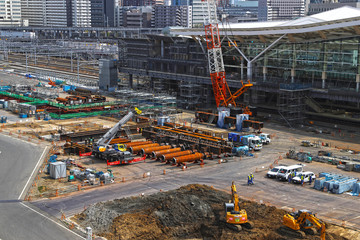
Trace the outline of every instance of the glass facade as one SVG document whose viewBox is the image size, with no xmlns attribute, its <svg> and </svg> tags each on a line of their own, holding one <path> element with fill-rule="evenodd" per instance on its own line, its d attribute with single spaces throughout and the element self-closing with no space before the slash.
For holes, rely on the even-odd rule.
<svg viewBox="0 0 360 240">
<path fill-rule="evenodd" d="M 313 87 L 321 87 L 325 79 L 325 88 L 337 88 L 352 89 L 356 88 L 356 78 L 359 73 L 359 67 L 360 37 L 335 40 L 329 40 L 318 42 L 307 42 L 285 43 L 278 44 L 259 58 L 253 65 L 253 81 L 298 82 L 312 84 Z M 255 57 L 270 44 L 256 43 L 249 43 L 247 44 L 241 44 L 240 48 L 250 60 Z M 240 56 L 236 51 L 232 51 L 227 46 L 224 52 L 225 58 L 225 64 L 232 65 L 239 65 L 239 60 L 234 64 L 234 60 Z M 239 71 L 233 68 L 228 68 L 226 73 L 237 72 Z"/>
</svg>

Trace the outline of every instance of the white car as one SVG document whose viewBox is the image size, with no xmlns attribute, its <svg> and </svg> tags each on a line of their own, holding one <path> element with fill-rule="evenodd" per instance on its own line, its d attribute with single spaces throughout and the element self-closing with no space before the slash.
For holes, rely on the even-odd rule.
<svg viewBox="0 0 360 240">
<path fill-rule="evenodd" d="M 315 181 L 316 177 L 316 175 L 312 172 L 306 171 L 308 172 L 301 172 L 297 173 L 297 174 L 292 180 L 293 183 L 299 183 L 300 185 L 301 181 L 301 176 L 304 176 L 304 183 L 305 183 L 309 182 L 310 178 L 311 175 L 312 182 Z"/>
<path fill-rule="evenodd" d="M 277 166 L 268 171 L 266 176 L 270 178 L 276 178 L 278 173 L 279 173 L 279 171 L 280 169 L 286 167 L 284 166 Z"/>
</svg>

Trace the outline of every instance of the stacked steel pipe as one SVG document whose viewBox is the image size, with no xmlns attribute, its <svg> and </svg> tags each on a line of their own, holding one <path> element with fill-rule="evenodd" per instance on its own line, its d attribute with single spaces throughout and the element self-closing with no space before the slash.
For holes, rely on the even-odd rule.
<svg viewBox="0 0 360 240">
<path fill-rule="evenodd" d="M 160 160 L 164 162 L 164 161 L 168 162 L 175 157 L 177 157 L 191 154 L 194 152 L 191 150 L 186 150 L 188 151 L 184 151 L 169 153 L 165 154 L 159 157 Z"/>
<path fill-rule="evenodd" d="M 158 158 L 163 155 L 166 154 L 170 153 L 179 152 L 181 151 L 181 148 L 173 148 L 171 149 L 161 150 L 153 151 L 151 155 L 153 159 L 154 158 Z"/>
<path fill-rule="evenodd" d="M 205 154 L 201 153 L 196 153 L 188 155 L 173 157 L 172 162 L 174 164 L 179 164 L 187 162 L 195 162 L 205 158 Z"/>
<path fill-rule="evenodd" d="M 137 142 L 134 142 L 126 143 L 125 146 L 128 150 L 130 147 L 144 145 L 148 144 L 152 144 L 154 142 L 150 141 L 141 141 Z"/>
<path fill-rule="evenodd" d="M 162 150 L 170 149 L 171 147 L 170 145 L 166 145 L 164 146 L 148 147 L 145 148 L 145 147 L 142 148 L 140 152 L 141 154 L 142 155 L 149 154 L 153 152 L 153 151 Z"/>
<path fill-rule="evenodd" d="M 140 149 L 146 148 L 159 146 L 159 144 L 157 143 L 151 143 L 153 144 L 139 145 L 130 147 L 129 150 L 132 154 L 137 154 L 142 150 Z"/>
</svg>

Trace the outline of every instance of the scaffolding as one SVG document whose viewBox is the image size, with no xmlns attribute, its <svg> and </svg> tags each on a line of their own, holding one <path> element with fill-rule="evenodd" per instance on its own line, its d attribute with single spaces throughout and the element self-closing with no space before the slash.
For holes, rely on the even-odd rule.
<svg viewBox="0 0 360 240">
<path fill-rule="evenodd" d="M 280 84 L 279 96 L 278 101 L 278 111 L 280 115 L 286 122 L 290 127 L 294 127 L 295 125 L 303 123 L 306 117 L 304 113 L 305 113 L 305 100 L 309 93 L 311 89 L 310 85 L 300 84 Z"/>
</svg>

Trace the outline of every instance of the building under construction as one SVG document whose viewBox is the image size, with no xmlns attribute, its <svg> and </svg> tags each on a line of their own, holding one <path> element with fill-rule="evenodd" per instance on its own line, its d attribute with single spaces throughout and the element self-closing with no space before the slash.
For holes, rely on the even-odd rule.
<svg viewBox="0 0 360 240">
<path fill-rule="evenodd" d="M 345 7 L 327 12 L 286 22 L 248 23 L 242 23 L 224 26 L 219 25 L 227 80 L 229 87 L 234 91 L 241 87 L 241 80 L 245 81 L 249 80 L 255 85 L 240 97 L 239 101 L 255 106 L 260 110 L 278 115 L 290 125 L 301 122 L 306 118 L 316 119 L 320 117 L 329 119 L 353 122 L 358 122 L 360 103 L 359 87 L 360 83 L 360 30 L 359 26 L 360 10 L 349 7 Z M 119 71 L 129 74 L 129 86 L 133 86 L 133 76 L 139 76 L 147 78 L 152 89 L 159 92 L 177 92 L 180 107 L 192 109 L 216 106 L 209 74 L 204 28 L 170 28 L 168 34 L 162 35 L 145 35 L 136 39 L 132 38 L 121 38 L 119 42 Z M 342 109 L 342 115 L 331 115 L 338 109 Z"/>
</svg>

